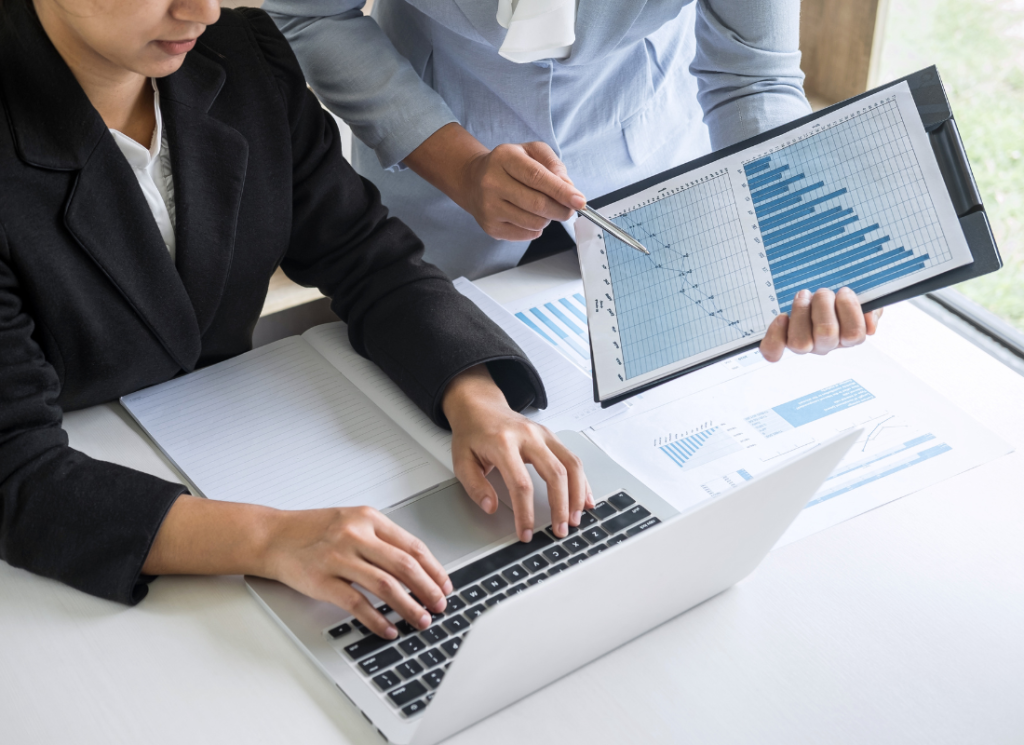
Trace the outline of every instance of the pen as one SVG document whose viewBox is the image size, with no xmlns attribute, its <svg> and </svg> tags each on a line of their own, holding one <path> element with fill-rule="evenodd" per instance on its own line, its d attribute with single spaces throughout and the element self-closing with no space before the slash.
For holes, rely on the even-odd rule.
<svg viewBox="0 0 1024 745">
<path fill-rule="evenodd" d="M 587 206 L 581 210 L 577 210 L 578 214 L 585 217 L 629 246 L 647 255 L 651 254 L 642 244 L 625 231 L 597 212 Z"/>
</svg>

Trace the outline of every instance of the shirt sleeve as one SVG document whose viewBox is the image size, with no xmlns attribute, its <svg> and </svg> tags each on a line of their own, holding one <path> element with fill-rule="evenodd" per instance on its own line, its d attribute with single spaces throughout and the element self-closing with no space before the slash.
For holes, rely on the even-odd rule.
<svg viewBox="0 0 1024 745">
<path fill-rule="evenodd" d="M 361 13 L 366 0 L 267 0 L 262 7 L 268 12 L 288 40 L 298 58 L 306 80 L 326 107 L 347 123 L 358 138 L 375 152 L 383 168 L 396 169 L 404 158 L 444 125 L 457 121 L 449 107 L 393 45 L 374 19 Z"/>
<path fill-rule="evenodd" d="M 10 564 L 103 598 L 129 604 L 137 603 L 148 593 L 147 580 L 140 572 L 166 513 L 185 487 L 116 464 L 95 460 L 69 447 L 67 435 L 61 427 L 62 411 L 56 402 L 60 388 L 58 375 L 32 337 L 34 325 L 21 300 L 18 282 L 9 260 L 9 251 L 0 225 L 0 558 Z"/>
<path fill-rule="evenodd" d="M 459 293 L 441 270 L 422 260 L 423 245 L 407 226 L 388 214 L 374 185 L 359 176 L 342 157 L 336 124 L 307 89 L 290 46 L 262 11 L 245 10 L 264 56 L 277 81 L 291 123 L 293 162 L 293 207 L 291 245 L 281 267 L 295 282 L 316 287 L 332 299 L 332 308 L 347 324 L 353 349 L 377 363 L 436 424 L 448 426 L 440 404 L 448 384 L 458 373 L 485 363 L 513 409 L 546 406 L 546 395 L 539 375 L 522 350 L 474 304 Z"/>
<path fill-rule="evenodd" d="M 698 97 L 710 135 L 712 146 L 716 150 L 738 142 L 807 114 L 811 110 L 803 90 L 804 75 L 800 68 L 799 33 L 800 0 L 765 0 L 759 3 L 742 0 L 698 0 L 696 27 L 697 50 L 690 70 L 698 79 Z"/>
</svg>

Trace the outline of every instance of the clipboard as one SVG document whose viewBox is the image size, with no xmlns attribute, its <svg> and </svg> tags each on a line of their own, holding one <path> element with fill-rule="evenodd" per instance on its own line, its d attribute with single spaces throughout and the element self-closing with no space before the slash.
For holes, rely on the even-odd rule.
<svg viewBox="0 0 1024 745">
<path fill-rule="evenodd" d="M 948 100 L 936 66 L 931 66 L 728 147 L 691 161 L 590 201 L 590 206 L 599 209 L 694 170 L 706 167 L 725 157 L 733 155 L 816 120 L 836 110 L 904 82 L 908 85 L 938 164 L 941 175 L 972 257 L 973 262 L 928 278 L 865 303 L 862 308 L 868 311 L 918 296 L 998 270 L 1003 263 Z M 621 394 L 601 401 L 599 393 L 592 337 L 590 343 L 591 362 L 594 370 L 594 400 L 606 408 L 676 378 L 720 361 L 757 348 L 760 340 L 665 375 Z"/>
</svg>

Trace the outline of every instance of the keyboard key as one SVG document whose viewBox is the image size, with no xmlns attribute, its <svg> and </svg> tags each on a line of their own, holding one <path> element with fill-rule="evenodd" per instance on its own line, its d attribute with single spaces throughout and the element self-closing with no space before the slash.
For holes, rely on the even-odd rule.
<svg viewBox="0 0 1024 745">
<path fill-rule="evenodd" d="M 500 575 L 510 582 L 517 582 L 526 578 L 528 572 L 521 566 L 517 564 L 502 571 Z"/>
<path fill-rule="evenodd" d="M 570 553 L 576 553 L 587 548 L 589 544 L 581 536 L 577 536 L 568 539 L 561 544 L 564 549 Z"/>
<path fill-rule="evenodd" d="M 467 605 L 466 601 L 454 594 L 447 598 L 447 602 L 446 613 L 457 613 L 464 609 Z"/>
<path fill-rule="evenodd" d="M 530 543 L 517 542 L 484 557 L 471 564 L 461 568 L 449 574 L 449 578 L 457 591 L 489 575 L 493 574 L 508 565 L 519 561 L 538 550 L 554 542 L 550 537 L 541 532 L 537 532 Z M 465 598 L 472 603 L 475 598 Z"/>
<path fill-rule="evenodd" d="M 436 614 L 431 612 L 431 624 L 436 623 L 445 617 L 445 613 L 440 613 Z"/>
<path fill-rule="evenodd" d="M 363 634 L 365 635 L 370 633 L 367 627 L 363 624 L 357 619 L 353 619 L 351 623 L 352 623 L 355 628 Z"/>
<path fill-rule="evenodd" d="M 426 695 L 425 700 L 425 701 L 429 703 L 434 697 L 435 696 L 435 692 L 431 692 Z"/>
<path fill-rule="evenodd" d="M 406 654 L 412 655 L 426 648 L 427 645 L 417 636 L 413 636 L 400 642 L 398 645 Z"/>
<path fill-rule="evenodd" d="M 442 643 L 441 648 L 446 652 L 449 657 L 454 657 L 461 646 L 462 642 L 462 638 L 454 638 Z"/>
<path fill-rule="evenodd" d="M 595 517 L 588 512 L 584 511 L 582 514 L 581 519 L 579 526 L 580 529 L 583 530 L 592 525 L 598 521 Z"/>
<path fill-rule="evenodd" d="M 567 565 L 572 566 L 580 563 L 588 558 L 585 554 L 580 554 L 575 556 L 574 556 L 567 560 Z"/>
<path fill-rule="evenodd" d="M 578 532 L 579 528 L 577 526 L 567 525 L 567 537 L 572 535 Z M 559 537 L 554 533 L 553 527 L 548 527 L 545 532 L 550 535 L 554 540 L 563 540 Z"/>
<path fill-rule="evenodd" d="M 352 626 L 348 623 L 343 623 L 338 626 L 331 629 L 328 632 L 332 639 L 336 639 L 348 633 L 352 630 Z"/>
<path fill-rule="evenodd" d="M 486 604 L 487 607 L 492 607 L 507 598 L 503 593 L 499 593 L 492 596 L 487 599 Z"/>
<path fill-rule="evenodd" d="M 388 667 L 402 659 L 402 654 L 393 646 L 374 655 L 359 663 L 359 665 L 365 674 L 374 674 Z"/>
<path fill-rule="evenodd" d="M 506 595 L 510 597 L 511 596 L 519 593 L 527 589 L 526 585 L 524 583 L 520 583 L 506 590 Z"/>
<path fill-rule="evenodd" d="M 603 520 L 616 513 L 616 508 L 609 504 L 608 502 L 603 501 L 596 504 L 594 508 L 590 512 L 599 520 Z"/>
<path fill-rule="evenodd" d="M 547 579 L 546 573 L 544 573 L 535 575 L 528 580 L 527 583 L 528 586 L 533 586 L 542 582 Z"/>
<path fill-rule="evenodd" d="M 620 531 L 639 521 L 650 516 L 650 512 L 641 505 L 637 505 L 632 508 L 602 523 L 601 526 L 607 533 L 612 534 Z"/>
<path fill-rule="evenodd" d="M 594 526 L 585 530 L 582 534 L 584 538 L 592 544 L 598 543 L 606 539 L 609 535 L 600 526 Z"/>
<path fill-rule="evenodd" d="M 393 641 L 374 635 L 363 638 L 359 641 L 344 647 L 345 652 L 352 660 L 358 660 L 376 651 L 389 644 Z"/>
<path fill-rule="evenodd" d="M 507 582 L 499 576 L 495 575 L 484 580 L 479 584 L 489 593 L 493 593 L 503 588 L 508 586 L 508 582 Z"/>
<path fill-rule="evenodd" d="M 602 543 L 595 546 L 588 550 L 587 553 L 588 556 L 593 556 L 608 549 L 608 545 Z"/>
<path fill-rule="evenodd" d="M 444 662 L 446 658 L 440 650 L 436 649 L 431 649 L 419 655 L 418 659 L 428 668 L 433 667 Z"/>
<path fill-rule="evenodd" d="M 568 567 L 566 563 L 559 563 L 549 569 L 547 573 L 549 577 L 554 575 L 564 570 Z"/>
<path fill-rule="evenodd" d="M 478 604 L 466 610 L 464 615 L 471 621 L 475 620 L 477 618 L 485 612 L 485 609 L 483 605 Z"/>
<path fill-rule="evenodd" d="M 544 556 L 553 563 L 556 562 L 562 561 L 569 556 L 568 550 L 564 549 L 560 546 L 554 546 L 542 552 Z"/>
<path fill-rule="evenodd" d="M 429 645 L 433 644 L 447 638 L 448 634 L 439 626 L 432 626 L 420 634 L 420 638 Z"/>
<path fill-rule="evenodd" d="M 652 517 L 629 529 L 625 534 L 630 537 L 658 524 L 661 522 L 657 517 Z"/>
<path fill-rule="evenodd" d="M 376 609 L 381 615 L 386 615 L 394 610 L 388 605 L 384 604 Z"/>
<path fill-rule="evenodd" d="M 636 503 L 634 499 L 624 492 L 620 492 L 606 500 L 618 510 L 622 510 Z"/>
<path fill-rule="evenodd" d="M 526 558 L 523 562 L 523 566 L 530 572 L 536 572 L 550 565 L 540 554 Z"/>
<path fill-rule="evenodd" d="M 415 699 L 422 697 L 428 691 L 420 681 L 411 681 L 392 691 L 388 694 L 389 698 L 398 706 L 402 706 L 409 703 Z"/>
<path fill-rule="evenodd" d="M 480 602 L 485 597 L 486 593 L 482 588 L 476 585 L 474 585 L 464 589 L 461 593 L 461 597 L 470 603 Z"/>
<path fill-rule="evenodd" d="M 395 625 L 400 634 L 406 636 L 417 633 L 418 629 L 414 627 L 408 622 L 403 619 L 397 622 Z"/>
<path fill-rule="evenodd" d="M 416 676 L 423 672 L 423 666 L 414 659 L 409 659 L 394 668 L 403 678 L 407 680 Z"/>
<path fill-rule="evenodd" d="M 627 539 L 627 534 L 620 534 L 610 537 L 606 543 L 609 548 L 622 542 Z"/>
<path fill-rule="evenodd" d="M 431 688 L 436 689 L 440 684 L 445 674 L 444 670 L 433 670 L 424 675 L 422 680 L 428 684 Z"/>
<path fill-rule="evenodd" d="M 386 691 L 401 683 L 401 680 L 395 672 L 391 671 L 387 671 L 373 678 L 373 681 L 381 691 Z"/>
<path fill-rule="evenodd" d="M 443 625 L 450 633 L 455 634 L 469 628 L 469 621 L 460 615 L 456 615 L 443 622 Z"/>
<path fill-rule="evenodd" d="M 408 717 L 423 711 L 426 707 L 426 702 L 422 700 L 418 700 L 402 708 L 403 714 Z"/>
</svg>

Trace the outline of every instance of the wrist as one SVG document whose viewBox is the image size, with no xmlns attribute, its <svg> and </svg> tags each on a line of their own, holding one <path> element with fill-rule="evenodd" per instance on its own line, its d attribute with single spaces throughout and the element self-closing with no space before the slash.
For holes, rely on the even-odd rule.
<svg viewBox="0 0 1024 745">
<path fill-rule="evenodd" d="M 466 209 L 474 190 L 471 186 L 474 172 L 483 158 L 491 152 L 458 123 L 449 123 L 437 130 L 406 157 L 403 163 L 462 207 Z"/>
<path fill-rule="evenodd" d="M 455 377 L 449 384 L 442 400 L 442 410 L 453 430 L 457 428 L 461 422 L 468 418 L 477 407 L 485 402 L 507 406 L 504 395 L 492 378 L 486 364 L 480 364 L 466 370 Z"/>
</svg>

